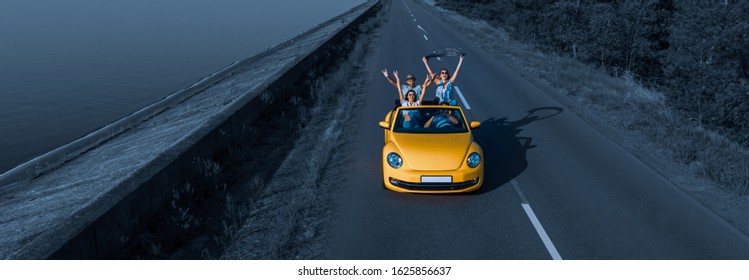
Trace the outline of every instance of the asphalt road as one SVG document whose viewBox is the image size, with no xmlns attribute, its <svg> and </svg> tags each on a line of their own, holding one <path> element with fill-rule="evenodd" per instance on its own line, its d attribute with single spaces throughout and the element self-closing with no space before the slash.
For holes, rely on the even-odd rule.
<svg viewBox="0 0 749 280">
<path fill-rule="evenodd" d="M 533 84 L 524 79 L 417 4 L 409 0 L 392 0 L 384 27 L 376 70 L 372 69 L 371 86 L 366 89 L 366 100 L 355 125 L 361 128 L 354 137 L 350 168 L 340 176 L 346 186 L 338 198 L 339 212 L 333 222 L 334 231 L 327 257 L 335 259 L 749 259 L 749 238 L 708 210 L 627 151 L 580 119 Z M 392 106 L 398 92 L 382 76 L 380 69 L 399 70 L 402 78 L 412 72 L 421 83 L 426 73 L 420 58 L 435 49 L 460 46 L 468 53 L 455 83 L 466 102 L 458 99 L 469 117 L 483 123 L 474 136 L 485 151 L 486 180 L 480 192 L 463 195 L 419 195 L 398 193 L 382 189 L 381 151 L 383 144 L 383 131 L 377 124 Z M 446 67 L 452 74 L 457 64 L 457 56 L 430 60 L 433 72 Z M 427 99 L 434 96 L 435 86 L 426 89 Z"/>
</svg>

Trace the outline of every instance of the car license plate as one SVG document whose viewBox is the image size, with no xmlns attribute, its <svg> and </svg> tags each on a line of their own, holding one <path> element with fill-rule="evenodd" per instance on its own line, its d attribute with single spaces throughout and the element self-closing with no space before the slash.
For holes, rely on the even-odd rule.
<svg viewBox="0 0 749 280">
<path fill-rule="evenodd" d="M 452 177 L 450 176 L 422 176 L 421 179 L 421 183 L 452 183 Z"/>
</svg>

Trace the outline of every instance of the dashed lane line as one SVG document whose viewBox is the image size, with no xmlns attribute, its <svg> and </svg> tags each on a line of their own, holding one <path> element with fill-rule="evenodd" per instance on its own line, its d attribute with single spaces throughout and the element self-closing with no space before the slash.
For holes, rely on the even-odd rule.
<svg viewBox="0 0 749 280">
<path fill-rule="evenodd" d="M 423 28 L 419 25 L 417 23 L 417 27 L 425 33 L 428 34 L 428 32 Z"/>
<path fill-rule="evenodd" d="M 556 249 L 553 243 L 545 231 L 543 227 L 533 211 L 530 205 L 521 190 L 517 182 L 513 178 L 510 182 L 521 201 L 521 205 L 529 218 L 535 229 L 553 260 L 562 260 L 561 256 Z"/>
</svg>

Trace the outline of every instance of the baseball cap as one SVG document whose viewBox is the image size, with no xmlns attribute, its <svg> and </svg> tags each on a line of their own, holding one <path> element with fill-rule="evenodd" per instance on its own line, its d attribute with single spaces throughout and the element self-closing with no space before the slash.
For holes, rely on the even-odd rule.
<svg viewBox="0 0 749 280">
<path fill-rule="evenodd" d="M 406 76 L 406 80 L 410 79 L 414 79 L 415 81 L 415 77 L 411 74 L 409 74 Z"/>
</svg>

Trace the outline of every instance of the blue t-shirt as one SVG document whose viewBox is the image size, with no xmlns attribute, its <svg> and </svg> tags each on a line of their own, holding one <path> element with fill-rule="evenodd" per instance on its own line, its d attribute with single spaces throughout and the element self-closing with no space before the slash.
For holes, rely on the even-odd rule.
<svg viewBox="0 0 749 280">
<path fill-rule="evenodd" d="M 454 100 L 453 91 L 453 85 L 448 80 L 444 85 L 441 80 L 440 82 L 439 80 L 436 91 L 436 97 L 440 99 L 439 100 L 440 103 L 444 101 L 448 102 L 451 105 L 456 106 L 458 102 Z"/>
<path fill-rule="evenodd" d="M 430 127 L 440 128 L 447 127 L 451 127 L 455 126 L 453 124 L 447 116 L 437 115 L 432 121 Z"/>
</svg>

